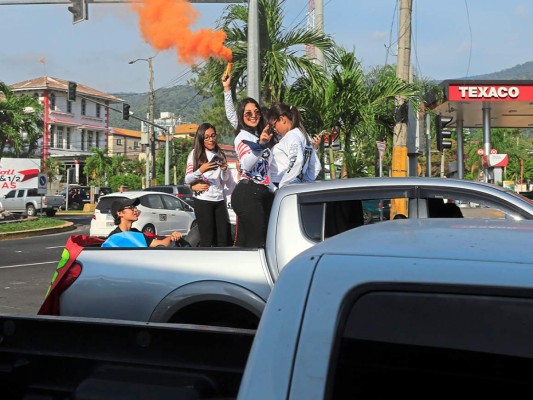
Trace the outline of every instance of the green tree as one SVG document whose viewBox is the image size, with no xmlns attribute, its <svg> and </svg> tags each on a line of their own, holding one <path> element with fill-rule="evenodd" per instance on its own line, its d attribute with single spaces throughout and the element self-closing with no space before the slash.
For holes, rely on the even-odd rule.
<svg viewBox="0 0 533 400">
<path fill-rule="evenodd" d="M 0 81 L 0 159 L 2 158 L 6 145 L 10 145 L 15 156 L 19 157 L 27 155 L 33 155 L 37 147 L 38 140 L 42 135 L 42 131 L 43 123 L 41 118 L 42 112 L 42 107 L 38 99 L 26 95 L 20 96 L 15 95 L 6 84 Z"/>
<path fill-rule="evenodd" d="M 89 151 L 93 154 L 87 158 L 85 164 L 84 168 L 84 172 L 91 181 L 90 182 L 91 185 L 100 186 L 105 186 L 106 178 L 107 173 L 111 166 L 111 158 L 107 156 L 107 148 L 102 149 L 100 148 L 93 148 Z"/>
<path fill-rule="evenodd" d="M 41 172 L 47 175 L 48 183 L 49 187 L 48 188 L 50 191 L 52 182 L 58 178 L 58 177 L 64 175 L 66 171 L 64 163 L 53 157 L 48 157 L 42 164 L 41 168 Z"/>
<path fill-rule="evenodd" d="M 296 81 L 288 95 L 291 103 L 302 109 L 306 126 L 310 132 L 317 133 L 323 130 L 329 131 L 336 126 L 340 128 L 340 136 L 343 146 L 343 161 L 346 175 L 350 177 L 369 175 L 369 166 L 375 162 L 375 140 L 385 140 L 391 137 L 394 123 L 394 101 L 397 96 L 402 95 L 413 99 L 417 93 L 416 86 L 405 82 L 396 77 L 392 66 L 386 66 L 365 75 L 363 68 L 353 52 L 352 53 L 338 46 L 335 50 L 333 63 L 326 79 L 315 82 L 305 75 Z"/>
<path fill-rule="evenodd" d="M 303 48 L 307 45 L 313 46 L 322 51 L 326 59 L 330 58 L 333 42 L 329 36 L 316 31 L 308 31 L 305 27 L 288 30 L 283 26 L 283 12 L 285 0 L 259 0 L 258 4 L 259 18 L 260 23 L 259 30 L 260 41 L 259 46 L 261 99 L 256 99 L 267 105 L 284 101 L 290 77 L 306 75 L 313 82 L 323 80 L 324 70 L 311 59 L 305 56 Z M 232 89 L 234 97 L 239 98 L 244 94 L 247 83 L 247 61 L 248 57 L 247 40 L 248 5 L 233 4 L 228 6 L 220 20 L 219 28 L 223 30 L 227 35 L 226 45 L 233 50 Z M 221 127 L 221 131 L 225 134 L 232 131 L 226 122 L 223 110 L 221 77 L 226 65 L 217 60 L 211 60 L 203 68 L 197 68 L 198 78 L 192 81 L 197 89 L 216 98 L 214 107 L 219 109 L 214 112 L 202 114 L 203 119 Z"/>
</svg>

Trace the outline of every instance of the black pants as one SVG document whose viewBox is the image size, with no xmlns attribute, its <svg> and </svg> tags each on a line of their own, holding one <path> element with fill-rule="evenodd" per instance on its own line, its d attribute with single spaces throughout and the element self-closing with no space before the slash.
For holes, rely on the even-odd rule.
<svg viewBox="0 0 533 400">
<path fill-rule="evenodd" d="M 207 201 L 194 198 L 194 208 L 200 235 L 200 247 L 211 247 L 215 246 L 222 247 L 230 245 L 230 236 L 229 219 L 226 205 L 224 200 L 215 202 L 216 201 Z"/>
<path fill-rule="evenodd" d="M 251 181 L 245 180 L 241 180 L 232 193 L 232 206 L 237 216 L 237 235 L 236 246 L 257 248 L 265 246 L 269 216 L 271 211 L 274 195 L 265 185 L 257 184 Z"/>
</svg>

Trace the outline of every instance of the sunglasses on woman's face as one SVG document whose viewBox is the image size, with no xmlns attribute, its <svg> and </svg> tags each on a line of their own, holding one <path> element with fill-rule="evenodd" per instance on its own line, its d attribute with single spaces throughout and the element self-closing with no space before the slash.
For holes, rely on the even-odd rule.
<svg viewBox="0 0 533 400">
<path fill-rule="evenodd" d="M 253 111 L 248 111 L 244 112 L 244 116 L 247 118 L 251 118 L 255 116 L 256 117 L 260 116 L 261 112 L 257 109 L 252 112 Z"/>
</svg>

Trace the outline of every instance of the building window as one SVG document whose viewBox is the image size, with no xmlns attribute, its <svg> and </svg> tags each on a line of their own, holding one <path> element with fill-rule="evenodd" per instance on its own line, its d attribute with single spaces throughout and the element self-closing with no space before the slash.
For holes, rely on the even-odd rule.
<svg viewBox="0 0 533 400">
<path fill-rule="evenodd" d="M 57 129 L 57 147 L 59 148 L 63 148 L 63 128 L 62 126 L 58 126 Z"/>
<path fill-rule="evenodd" d="M 81 149 L 82 151 L 85 150 L 85 130 L 81 130 Z"/>
<path fill-rule="evenodd" d="M 86 115 L 86 100 L 84 99 L 82 99 L 81 104 L 81 115 Z"/>
<path fill-rule="evenodd" d="M 95 141 L 95 147 L 97 148 L 101 147 L 99 146 L 100 138 L 100 133 L 98 132 L 96 132 Z"/>
<path fill-rule="evenodd" d="M 88 144 L 87 148 L 90 150 L 93 146 L 93 131 L 88 131 Z"/>
<path fill-rule="evenodd" d="M 54 148 L 55 140 L 55 126 L 52 125 L 50 129 L 50 137 L 49 148 Z"/>
<path fill-rule="evenodd" d="M 122 139 L 117 139 L 116 142 L 117 146 L 122 146 Z"/>
<path fill-rule="evenodd" d="M 67 101 L 67 111 L 68 113 L 72 113 L 72 102 L 68 100 Z"/>
<path fill-rule="evenodd" d="M 68 127 L 66 129 L 66 149 L 71 149 L 71 129 L 72 128 Z"/>
<path fill-rule="evenodd" d="M 139 147 L 139 142 L 138 141 L 134 141 L 134 149 L 138 149 Z"/>
<path fill-rule="evenodd" d="M 33 96 L 35 99 L 39 99 L 39 93 L 35 92 L 33 95 Z"/>
<path fill-rule="evenodd" d="M 96 104 L 96 117 L 99 118 L 101 117 L 101 106 L 98 104 Z"/>
<path fill-rule="evenodd" d="M 56 97 L 54 93 L 51 93 L 49 97 L 50 104 L 50 108 L 51 110 L 55 110 L 56 102 Z"/>
</svg>

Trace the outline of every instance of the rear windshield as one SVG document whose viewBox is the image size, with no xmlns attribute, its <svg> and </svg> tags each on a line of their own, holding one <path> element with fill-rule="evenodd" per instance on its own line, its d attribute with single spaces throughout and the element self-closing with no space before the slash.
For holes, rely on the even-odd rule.
<svg viewBox="0 0 533 400">
<path fill-rule="evenodd" d="M 96 209 L 100 211 L 100 213 L 105 214 L 109 214 L 111 209 L 112 202 L 123 197 L 119 196 L 113 196 L 111 197 L 102 197 L 98 203 Z"/>
<path fill-rule="evenodd" d="M 181 194 L 188 194 L 192 195 L 193 194 L 192 189 L 186 186 L 179 186 L 178 189 L 178 193 Z"/>
</svg>

